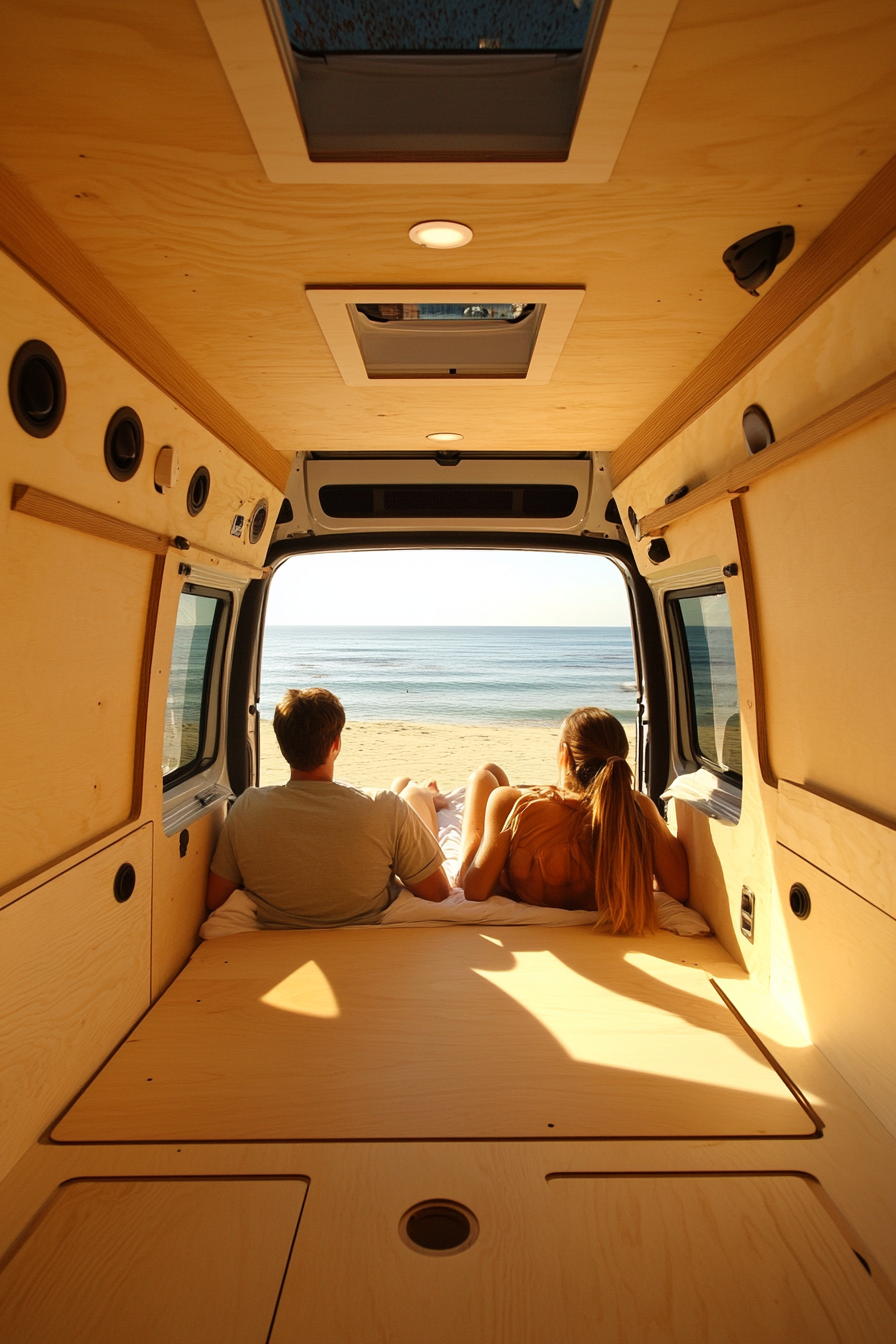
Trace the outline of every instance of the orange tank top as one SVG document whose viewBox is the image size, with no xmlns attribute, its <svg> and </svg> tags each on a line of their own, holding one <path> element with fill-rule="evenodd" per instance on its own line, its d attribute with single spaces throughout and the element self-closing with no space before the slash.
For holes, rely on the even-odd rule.
<svg viewBox="0 0 896 1344">
<path fill-rule="evenodd" d="M 511 834 L 510 852 L 501 878 L 504 887 L 519 899 L 529 904 L 559 908 L 596 910 L 594 862 L 594 836 L 587 808 L 580 797 L 565 794 L 553 787 L 542 792 L 530 792 L 517 800 L 503 828 Z"/>
</svg>

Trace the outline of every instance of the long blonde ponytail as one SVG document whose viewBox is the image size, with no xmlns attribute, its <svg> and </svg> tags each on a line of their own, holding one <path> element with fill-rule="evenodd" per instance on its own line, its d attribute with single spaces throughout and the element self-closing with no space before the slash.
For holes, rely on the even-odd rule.
<svg viewBox="0 0 896 1344">
<path fill-rule="evenodd" d="M 653 851 L 648 825 L 634 798 L 632 771 L 627 763 L 628 743 L 622 724 L 606 711 L 589 707 L 574 711 L 563 724 L 561 735 L 568 752 L 574 785 L 584 796 L 590 815 L 594 837 L 595 896 L 598 910 L 606 913 L 614 933 L 644 934 L 657 928 L 653 888 Z"/>
</svg>

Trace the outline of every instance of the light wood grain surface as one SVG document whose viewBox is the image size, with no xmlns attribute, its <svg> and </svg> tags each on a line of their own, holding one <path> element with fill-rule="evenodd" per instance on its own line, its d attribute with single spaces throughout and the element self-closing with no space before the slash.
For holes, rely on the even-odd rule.
<svg viewBox="0 0 896 1344">
<path fill-rule="evenodd" d="M 149 1004 L 150 976 L 149 930 L 152 893 L 152 825 L 146 826 L 0 911 L 0 1043 L 5 1097 L 1 1126 L 0 1169 L 5 1174 L 101 1064 Z M 132 863 L 136 874 L 135 891 L 128 901 L 119 904 L 113 897 L 113 880 L 121 863 Z"/>
<path fill-rule="evenodd" d="M 532 183 L 562 185 L 605 181 L 610 177 L 676 7 L 675 0 L 616 0 L 606 22 L 579 113 L 568 159 L 562 163 L 315 163 L 309 159 L 298 106 L 288 37 L 276 6 L 257 0 L 242 4 L 229 0 L 200 0 L 198 5 L 266 173 L 272 182 L 329 185 L 350 183 L 505 184 L 509 187 Z"/>
<path fill-rule="evenodd" d="M 6 1344 L 164 1344 L 266 1344 L 307 1186 L 301 1179 L 220 1179 L 210 1180 L 75 1181 L 63 1186 L 27 1241 L 0 1278 L 0 1327 Z"/>
<path fill-rule="evenodd" d="M 425 1165 L 393 1153 L 353 1148 L 342 1174 L 332 1173 L 323 1192 L 312 1182 L 272 1336 L 272 1344 L 337 1344 L 362 1338 L 368 1344 L 407 1344 L 422 1339 L 445 1344 L 461 1339 L 472 1344 L 593 1344 L 594 1339 L 621 1344 L 757 1344 L 788 1344 L 797 1336 L 819 1344 L 884 1344 L 893 1328 L 893 1314 L 815 1195 L 811 1183 L 794 1174 L 702 1175 L 598 1174 L 525 1181 L 510 1179 L 502 1155 L 494 1163 L 458 1163 L 452 1176 L 435 1163 L 428 1180 Z M 478 1218 L 479 1236 L 470 1250 L 440 1259 L 416 1254 L 399 1240 L 398 1223 L 404 1210 L 426 1197 L 453 1198 Z"/>
<path fill-rule="evenodd" d="M 4 637 L 0 659 L 0 795 L 3 807 L 3 836 L 0 881 L 7 888 L 64 854 L 95 839 L 131 817 L 147 616 L 152 591 L 153 557 L 148 553 L 6 510 L 0 520 L 0 543 L 4 564 Z"/>
<path fill-rule="evenodd" d="M 777 818 L 777 841 L 800 856 L 896 920 L 896 825 L 871 817 L 787 780 L 780 780 Z"/>
<path fill-rule="evenodd" d="M 202 424 L 260 471 L 276 488 L 283 489 L 289 471 L 270 444 L 198 375 L 72 242 L 13 175 L 0 166 L 0 187 L 5 205 L 0 220 L 0 246 L 105 341 Z"/>
<path fill-rule="evenodd" d="M 670 524 L 723 497 L 747 491 L 754 481 L 795 456 L 890 412 L 896 407 L 896 374 L 891 374 L 844 403 L 781 439 L 751 458 L 726 472 L 703 483 L 679 501 L 655 509 L 640 520 L 641 536 L 661 536 Z"/>
<path fill-rule="evenodd" d="M 811 0 L 769 17 L 764 0 L 742 0 L 735 17 L 710 0 L 680 0 L 609 182 L 593 185 L 509 187 L 494 181 L 425 184 L 416 166 L 407 185 L 352 182 L 334 186 L 271 183 L 266 176 L 198 8 L 173 0 L 135 0 L 111 11 L 101 0 L 81 0 L 60 19 L 56 0 L 9 0 L 1 68 L 2 160 L 85 256 L 201 377 L 282 454 L 290 458 L 295 449 L 421 449 L 435 422 L 456 418 L 468 449 L 613 449 L 635 430 L 756 304 L 733 283 L 720 258 L 727 245 L 772 221 L 794 223 L 797 247 L 773 279 L 773 287 L 892 155 L 893 13 L 889 0 L 865 0 L 861 7 Z M 543 388 L 466 389 L 346 389 L 301 293 L 306 284 L 358 284 L 585 284 L 588 293 L 550 384 Z M 442 254 L 411 245 L 407 228 L 423 218 L 458 218 L 475 231 L 470 247 Z M 643 73 L 620 68 L 613 77 L 641 79 Z"/>
<path fill-rule="evenodd" d="M 766 698 L 770 766 L 774 775 L 837 797 L 861 810 L 896 823 L 891 764 L 896 747 L 896 701 L 879 689 L 890 684 L 896 647 L 896 572 L 889 560 L 889 530 L 868 526 L 870 508 L 896 492 L 896 458 L 893 453 L 893 417 L 885 417 L 865 425 L 758 480 L 741 500 L 750 542 Z M 845 544 L 861 533 L 862 545 Z"/>
<path fill-rule="evenodd" d="M 628 474 L 707 409 L 891 240 L 896 232 L 896 158 L 892 159 L 814 242 L 812 246 L 677 389 L 619 447 L 613 461 L 613 481 L 617 486 Z"/>
<path fill-rule="evenodd" d="M 892 972 L 896 956 L 896 921 L 779 843 L 776 847 L 775 867 L 780 900 L 773 947 L 772 990 L 797 1023 L 804 1024 L 808 1036 L 833 1063 L 892 1135 L 896 1136 L 896 1085 L 892 1025 L 896 1011 L 896 983 Z M 800 882 L 810 894 L 811 909 L 807 920 L 797 919 L 789 905 L 789 892 L 793 882 Z"/>
<path fill-rule="evenodd" d="M 129 1040 L 53 1131 L 57 1140 L 383 1138 L 600 1135 L 811 1134 L 815 1126 L 715 993 L 701 965 L 735 968 L 714 944 L 685 943 L 666 933 L 647 940 L 605 938 L 586 929 L 348 929 L 239 935 L 205 944 Z"/>
</svg>

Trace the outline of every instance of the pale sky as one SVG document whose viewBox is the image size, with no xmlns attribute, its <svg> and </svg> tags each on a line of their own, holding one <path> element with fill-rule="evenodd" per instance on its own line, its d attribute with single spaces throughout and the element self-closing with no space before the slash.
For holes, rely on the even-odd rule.
<svg viewBox="0 0 896 1344">
<path fill-rule="evenodd" d="M 623 578 L 614 564 L 603 557 L 550 552 L 441 550 L 338 552 L 297 557 L 284 562 L 272 581 L 266 620 L 273 625 L 452 625 L 629 626 L 630 614 Z"/>
</svg>

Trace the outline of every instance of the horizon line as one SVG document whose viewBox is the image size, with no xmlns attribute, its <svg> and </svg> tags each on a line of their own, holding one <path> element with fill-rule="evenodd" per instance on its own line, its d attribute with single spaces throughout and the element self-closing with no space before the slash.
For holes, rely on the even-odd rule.
<svg viewBox="0 0 896 1344">
<path fill-rule="evenodd" d="M 559 625 L 542 622 L 518 623 L 498 622 L 442 623 L 429 622 L 425 623 L 375 622 L 314 622 L 266 622 L 266 628 L 336 629 L 340 628 L 371 629 L 460 629 L 487 628 L 524 629 L 631 629 L 631 622 L 596 624 L 598 623 L 580 623 Z"/>
</svg>

